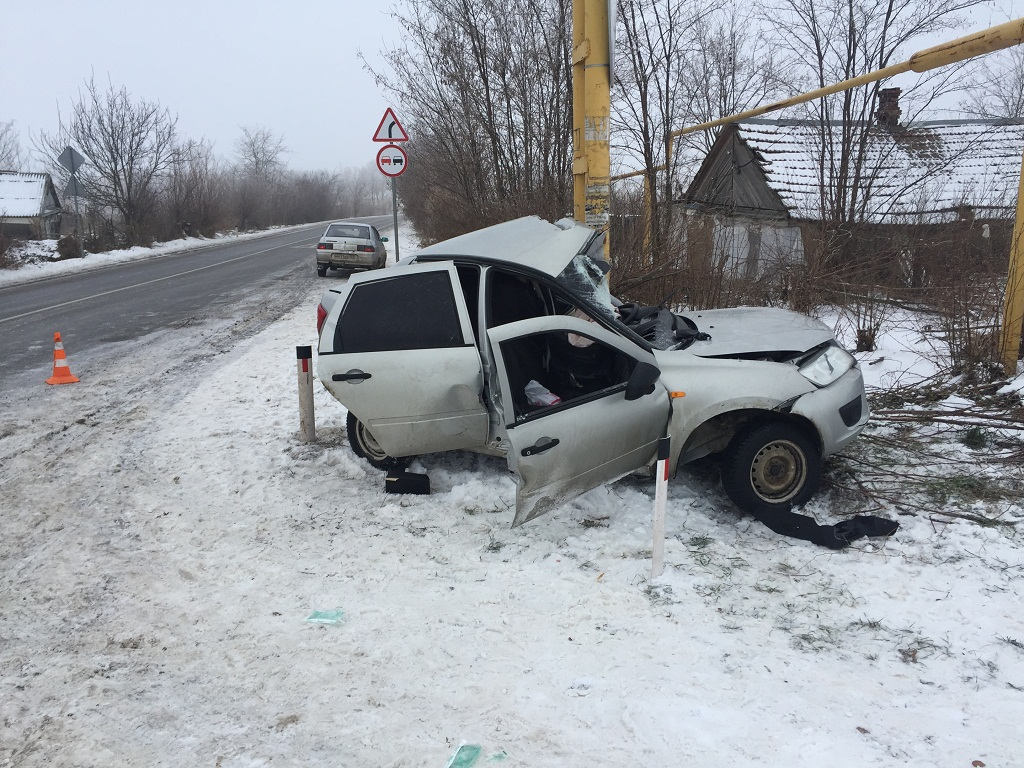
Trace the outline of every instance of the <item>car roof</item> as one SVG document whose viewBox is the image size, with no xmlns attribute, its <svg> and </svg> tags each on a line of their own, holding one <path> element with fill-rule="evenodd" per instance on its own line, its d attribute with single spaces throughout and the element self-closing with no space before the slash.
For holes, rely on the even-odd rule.
<svg viewBox="0 0 1024 768">
<path fill-rule="evenodd" d="M 490 261 L 507 262 L 532 268 L 553 276 L 559 275 L 574 257 L 586 248 L 598 232 L 570 218 L 564 218 L 552 224 L 536 216 L 529 216 L 498 224 L 449 239 L 419 250 L 414 256 L 415 261 L 428 261 L 462 257 Z"/>
</svg>

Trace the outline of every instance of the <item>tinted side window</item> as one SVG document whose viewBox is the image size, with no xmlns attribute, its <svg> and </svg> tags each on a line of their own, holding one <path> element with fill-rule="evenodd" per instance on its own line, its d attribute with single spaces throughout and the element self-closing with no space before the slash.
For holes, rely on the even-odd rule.
<svg viewBox="0 0 1024 768">
<path fill-rule="evenodd" d="M 357 285 L 349 296 L 335 331 L 334 352 L 343 353 L 452 347 L 464 345 L 464 340 L 448 272 L 431 272 L 417 275 L 405 275 Z"/>
<path fill-rule="evenodd" d="M 550 315 L 544 302 L 543 291 L 534 280 L 523 276 L 505 272 L 492 268 L 489 272 L 488 304 L 487 311 L 487 324 L 489 328 L 521 320 Z"/>
</svg>

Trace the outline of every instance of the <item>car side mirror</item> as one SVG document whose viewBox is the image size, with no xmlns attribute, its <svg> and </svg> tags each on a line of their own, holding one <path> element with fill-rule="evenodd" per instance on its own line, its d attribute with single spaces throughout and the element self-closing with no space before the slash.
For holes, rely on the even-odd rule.
<svg viewBox="0 0 1024 768">
<path fill-rule="evenodd" d="M 389 242 L 389 240 L 387 237 L 383 237 L 383 236 L 380 238 L 381 242 Z"/>
<path fill-rule="evenodd" d="M 625 392 L 625 400 L 630 401 L 638 399 L 653 392 L 661 373 L 659 367 L 646 362 L 638 362 L 628 380 Z"/>
</svg>

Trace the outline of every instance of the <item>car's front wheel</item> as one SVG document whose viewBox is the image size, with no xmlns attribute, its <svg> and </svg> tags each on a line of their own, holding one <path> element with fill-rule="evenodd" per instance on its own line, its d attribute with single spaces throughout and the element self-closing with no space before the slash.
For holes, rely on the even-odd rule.
<svg viewBox="0 0 1024 768">
<path fill-rule="evenodd" d="M 732 501 L 743 510 L 753 515 L 789 509 L 805 504 L 819 487 L 821 476 L 821 457 L 815 442 L 802 430 L 795 425 L 782 422 L 773 422 L 750 428 L 737 434 L 730 443 L 724 454 L 722 464 L 722 480 L 724 489 Z"/>
<path fill-rule="evenodd" d="M 392 469 L 399 464 L 400 460 L 387 454 L 380 446 L 364 424 L 349 411 L 347 419 L 347 434 L 350 447 L 356 456 L 364 459 L 377 469 L 387 470 Z"/>
</svg>

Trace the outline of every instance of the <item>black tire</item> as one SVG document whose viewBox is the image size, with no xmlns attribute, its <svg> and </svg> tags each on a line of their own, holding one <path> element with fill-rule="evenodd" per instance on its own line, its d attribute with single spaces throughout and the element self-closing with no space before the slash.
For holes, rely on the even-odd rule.
<svg viewBox="0 0 1024 768">
<path fill-rule="evenodd" d="M 317 265 L 317 272 L 318 276 L 322 277 L 326 277 L 328 269 L 328 266 Z"/>
<path fill-rule="evenodd" d="M 821 479 L 821 457 L 815 442 L 802 430 L 795 425 L 783 422 L 773 422 L 752 427 L 737 434 L 726 449 L 722 462 L 722 481 L 725 492 L 736 505 L 746 512 L 755 516 L 764 513 L 787 510 L 805 504 L 818 489 Z"/>
<path fill-rule="evenodd" d="M 372 435 L 360 421 L 350 412 L 347 418 L 347 434 L 350 447 L 355 455 L 365 460 L 377 469 L 388 470 L 393 468 L 400 464 L 400 460 L 385 453 Z"/>
</svg>

